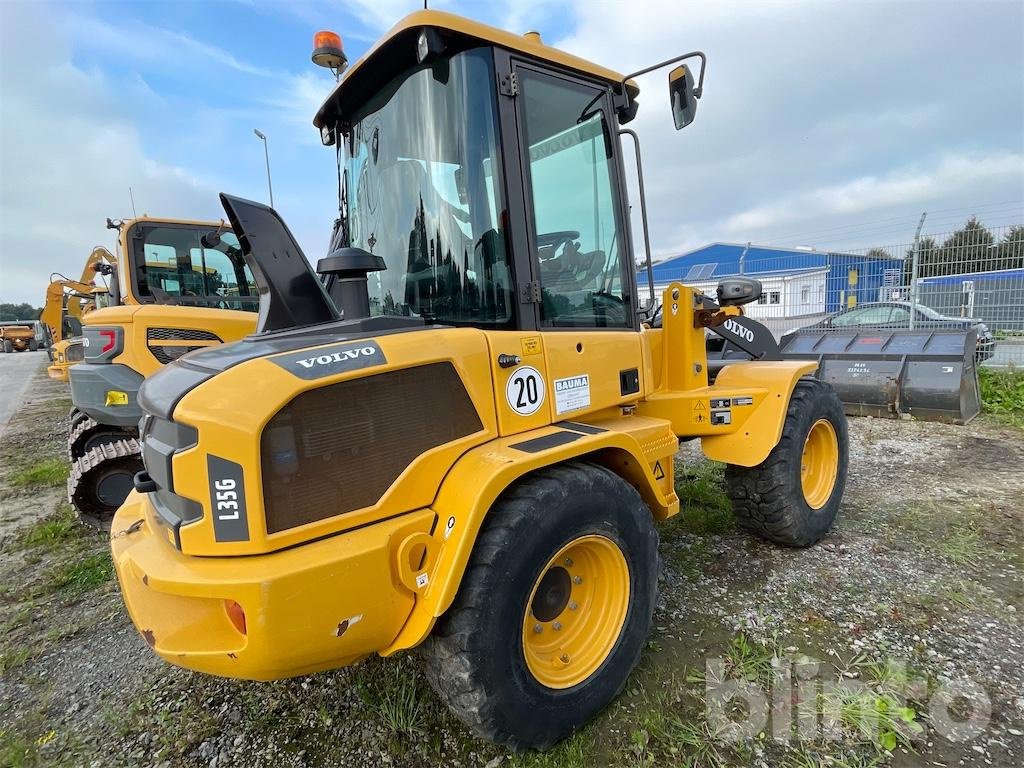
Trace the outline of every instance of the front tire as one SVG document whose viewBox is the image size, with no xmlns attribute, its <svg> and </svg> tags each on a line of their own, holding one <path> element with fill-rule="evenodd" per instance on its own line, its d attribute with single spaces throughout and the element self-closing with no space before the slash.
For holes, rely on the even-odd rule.
<svg viewBox="0 0 1024 768">
<path fill-rule="evenodd" d="M 517 748 L 547 748 L 586 723 L 618 695 L 639 658 L 650 630 L 657 589 L 658 539 L 650 511 L 633 488 L 607 468 L 575 462 L 540 470 L 514 486 L 490 510 L 479 535 L 456 598 L 423 647 L 430 682 L 437 693 L 474 732 L 485 739 Z"/>
<path fill-rule="evenodd" d="M 846 419 L 841 402 L 829 384 L 813 379 L 802 379 L 797 384 L 790 400 L 780 441 L 761 465 L 751 468 L 729 465 L 726 470 L 727 493 L 732 502 L 735 517 L 741 526 L 772 542 L 794 547 L 806 547 L 814 544 L 827 534 L 836 518 L 846 482 L 848 458 L 848 436 Z"/>
</svg>

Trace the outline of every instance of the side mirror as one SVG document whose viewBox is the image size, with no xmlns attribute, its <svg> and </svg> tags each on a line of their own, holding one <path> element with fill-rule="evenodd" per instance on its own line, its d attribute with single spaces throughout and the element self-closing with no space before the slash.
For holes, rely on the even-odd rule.
<svg viewBox="0 0 1024 768">
<path fill-rule="evenodd" d="M 762 286 L 760 282 L 753 279 L 736 277 L 723 279 L 719 284 L 716 292 L 719 306 L 737 306 L 749 303 L 758 299 L 762 293 Z"/>
<path fill-rule="evenodd" d="M 669 89 L 672 111 L 676 129 L 680 130 L 694 121 L 697 105 L 697 97 L 695 93 L 695 87 L 693 73 L 687 65 L 681 65 L 669 72 Z"/>
</svg>

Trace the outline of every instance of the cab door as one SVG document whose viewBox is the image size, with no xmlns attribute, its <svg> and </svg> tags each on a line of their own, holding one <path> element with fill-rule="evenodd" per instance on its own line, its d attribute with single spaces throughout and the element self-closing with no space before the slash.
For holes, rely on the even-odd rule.
<svg viewBox="0 0 1024 768">
<path fill-rule="evenodd" d="M 533 276 L 539 287 L 537 324 L 542 336 L 549 399 L 547 405 L 551 421 L 575 419 L 638 399 L 641 391 L 641 345 L 635 306 L 635 281 L 627 214 L 613 110 L 607 88 L 567 75 L 520 62 L 514 64 L 519 91 L 515 101 L 527 224 L 528 250 Z"/>
</svg>

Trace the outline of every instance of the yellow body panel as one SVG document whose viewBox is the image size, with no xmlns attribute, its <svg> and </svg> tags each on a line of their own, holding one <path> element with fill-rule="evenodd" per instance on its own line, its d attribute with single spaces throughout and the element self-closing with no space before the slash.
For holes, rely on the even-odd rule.
<svg viewBox="0 0 1024 768">
<path fill-rule="evenodd" d="M 372 651 L 388 654 L 420 644 L 455 597 L 479 531 L 495 502 L 518 479 L 549 466 L 572 460 L 594 461 L 615 471 L 636 488 L 656 519 L 665 519 L 680 509 L 674 488 L 673 461 L 680 437 L 699 437 L 708 457 L 751 467 L 764 459 L 779 439 L 790 395 L 798 379 L 815 368 L 807 362 L 732 363 L 709 385 L 703 328 L 694 321 L 702 296 L 678 283 L 666 289 L 663 327 L 634 332 L 600 331 L 493 332 L 470 328 L 436 328 L 375 336 L 387 363 L 313 379 L 300 378 L 265 356 L 240 363 L 196 386 L 178 401 L 173 420 L 197 428 L 199 444 L 173 456 L 174 491 L 202 505 L 203 518 L 179 528 L 180 552 L 146 497 L 133 496 L 115 520 L 114 532 L 144 518 L 142 529 L 113 544 L 122 585 L 147 573 L 150 589 L 132 583 L 124 588 L 136 625 L 144 632 L 166 610 L 191 627 L 209 627 L 209 636 L 230 638 L 228 619 L 211 604 L 181 603 L 162 597 L 163 593 L 240 602 L 247 616 L 258 615 L 262 642 L 275 643 L 278 633 L 289 638 L 291 649 L 272 658 L 253 653 L 244 667 L 229 663 L 223 646 L 211 652 L 204 632 L 173 632 L 174 623 L 164 623 L 172 639 L 156 642 L 157 652 L 177 664 L 220 674 L 264 678 L 281 677 L 345 663 Z M 268 420 L 299 393 L 338 382 L 446 360 L 452 363 L 480 417 L 481 430 L 419 455 L 374 504 L 268 535 L 263 510 L 260 436 Z M 365 594 L 385 604 L 387 633 L 381 628 L 356 648 L 345 647 L 329 660 L 322 654 L 326 641 L 318 602 L 341 593 L 357 603 Z M 206 458 L 209 453 L 240 464 L 243 471 L 248 513 L 249 541 L 216 542 Z M 252 584 L 237 586 L 253 564 L 278 583 L 294 585 L 289 606 L 255 596 Z M 516 409 L 510 381 L 527 366 L 540 376 L 545 399 L 534 408 Z M 568 398 L 569 410 L 559 409 L 554 381 L 586 377 L 587 395 Z M 640 391 L 625 394 L 620 373 L 636 368 Z M 311 576 L 307 570 L 328 552 L 340 559 Z M 414 531 L 397 538 L 390 528 L 414 520 Z M 294 629 L 298 614 L 312 616 L 304 633 Z M 518 356 L 507 368 L 498 365 L 498 355 Z M 239 408 L 240 398 L 259 407 Z"/>
<path fill-rule="evenodd" d="M 349 664 L 389 644 L 406 620 L 415 599 L 399 578 L 396 555 L 403 540 L 430 530 L 435 515 L 425 510 L 280 553 L 246 558 L 192 558 L 179 553 L 162 537 L 154 534 L 143 508 L 149 503 L 133 491 L 112 522 L 112 555 L 128 610 L 136 626 L 159 655 L 171 663 L 217 675 L 264 680 L 302 674 Z M 238 602 L 245 616 L 246 634 L 239 633 L 227 615 L 224 600 Z"/>
</svg>

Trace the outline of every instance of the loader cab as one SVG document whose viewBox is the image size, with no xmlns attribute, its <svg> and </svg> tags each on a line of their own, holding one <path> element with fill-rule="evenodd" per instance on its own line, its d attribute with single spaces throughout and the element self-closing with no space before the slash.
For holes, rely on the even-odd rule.
<svg viewBox="0 0 1024 768">
<path fill-rule="evenodd" d="M 337 146 L 341 179 L 341 244 L 382 257 L 386 268 L 368 274 L 370 315 L 422 316 L 427 322 L 514 331 L 639 330 L 637 290 L 628 205 L 618 133 L 620 119 L 638 90 L 622 76 L 543 45 L 535 34 L 523 37 L 491 30 L 444 13 L 424 10 L 408 17 L 347 73 L 315 118 L 325 144 Z"/>
</svg>

